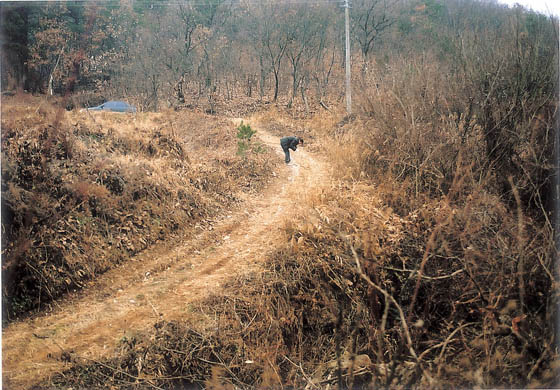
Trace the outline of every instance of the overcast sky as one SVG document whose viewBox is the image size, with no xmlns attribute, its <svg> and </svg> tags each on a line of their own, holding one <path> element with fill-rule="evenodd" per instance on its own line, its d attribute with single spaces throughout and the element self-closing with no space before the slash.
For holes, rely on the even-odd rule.
<svg viewBox="0 0 560 390">
<path fill-rule="evenodd" d="M 560 0 L 498 0 L 500 3 L 507 4 L 511 6 L 518 3 L 527 8 L 530 8 L 538 12 L 542 12 L 548 15 L 548 14 L 552 13 L 557 16 L 560 16 Z"/>
</svg>

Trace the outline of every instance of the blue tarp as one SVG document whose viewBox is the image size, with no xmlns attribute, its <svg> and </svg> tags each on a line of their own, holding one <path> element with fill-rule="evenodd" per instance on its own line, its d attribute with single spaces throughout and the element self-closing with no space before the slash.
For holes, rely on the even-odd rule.
<svg viewBox="0 0 560 390">
<path fill-rule="evenodd" d="M 123 112 L 131 112 L 133 113 L 137 111 L 136 108 L 123 101 L 109 101 L 95 107 L 87 108 L 87 110 L 94 111 L 102 111 Z"/>
</svg>

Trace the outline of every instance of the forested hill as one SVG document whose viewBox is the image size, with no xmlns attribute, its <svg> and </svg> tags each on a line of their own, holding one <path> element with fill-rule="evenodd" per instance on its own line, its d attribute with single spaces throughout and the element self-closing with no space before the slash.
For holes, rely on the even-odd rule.
<svg viewBox="0 0 560 390">
<path fill-rule="evenodd" d="M 121 1 L 67 2 L 2 2 L 2 87 L 4 91 L 13 91 L 19 88 L 34 93 L 75 94 L 73 104 L 96 103 L 104 97 L 127 97 L 144 109 L 153 110 L 163 107 L 204 102 L 206 108 L 212 110 L 219 100 L 245 96 L 274 100 L 283 99 L 290 106 L 295 98 L 309 99 L 308 106 L 318 101 L 325 104 L 338 98 L 343 88 L 344 32 L 344 11 L 336 0 L 290 1 L 227 1 L 221 0 L 173 1 L 125 0 Z M 553 74 L 557 35 L 556 26 L 548 16 L 529 12 L 520 7 L 511 9 L 494 1 L 420 1 L 354 0 L 351 5 L 351 44 L 355 83 L 364 82 L 366 74 L 382 77 L 391 67 L 406 65 L 403 71 L 412 71 L 420 61 L 440 68 L 444 76 L 462 81 L 466 97 L 473 100 L 473 107 L 496 96 L 499 85 L 493 82 L 493 76 L 508 78 L 508 72 L 523 70 L 520 81 L 530 86 L 541 83 L 549 88 L 543 93 L 551 93 L 554 85 Z M 489 94 L 489 99 L 478 102 L 476 94 Z"/>
<path fill-rule="evenodd" d="M 558 19 L 491 1 L 447 0 L 412 1 L 354 0 L 348 12 L 352 68 L 345 69 L 345 11 L 337 1 L 99 0 L 79 2 L 1 2 L 2 32 L 2 246 L 3 380 L 11 388 L 288 388 L 544 388 L 559 386 L 557 324 L 559 298 L 556 195 L 558 135 Z M 125 100 L 139 109 L 133 114 L 81 111 L 108 100 Z M 278 138 L 296 134 L 304 139 L 286 166 Z M 352 106 L 348 113 L 345 96 L 345 70 L 351 70 Z"/>
</svg>

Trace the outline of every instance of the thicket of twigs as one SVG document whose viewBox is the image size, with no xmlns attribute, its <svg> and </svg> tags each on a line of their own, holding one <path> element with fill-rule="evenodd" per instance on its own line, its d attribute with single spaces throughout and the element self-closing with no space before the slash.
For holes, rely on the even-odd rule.
<svg viewBox="0 0 560 390">
<path fill-rule="evenodd" d="M 65 112 L 62 104 L 28 96 L 17 96 L 13 98 L 2 98 L 2 201 L 3 319 L 8 320 L 19 314 L 42 307 L 66 292 L 80 288 L 90 279 L 125 260 L 157 241 L 179 232 L 188 232 L 197 221 L 202 225 L 220 210 L 234 203 L 240 191 L 256 191 L 268 178 L 271 163 L 261 155 L 237 156 L 235 126 L 227 120 L 189 112 L 144 113 L 138 115 L 72 112 Z"/>
</svg>

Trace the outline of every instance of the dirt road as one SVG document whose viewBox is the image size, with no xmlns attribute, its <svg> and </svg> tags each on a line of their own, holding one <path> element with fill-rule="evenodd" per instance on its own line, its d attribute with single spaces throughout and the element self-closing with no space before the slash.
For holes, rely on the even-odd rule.
<svg viewBox="0 0 560 390">
<path fill-rule="evenodd" d="M 277 178 L 263 193 L 250 197 L 236 210 L 216 221 L 211 230 L 201 230 L 193 237 L 166 243 L 147 250 L 129 262 L 103 275 L 85 291 L 60 302 L 55 310 L 35 318 L 10 324 L 3 332 L 3 380 L 8 389 L 27 389 L 65 368 L 64 356 L 68 353 L 95 360 L 111 355 L 120 338 L 149 328 L 159 319 L 171 320 L 188 318 L 191 307 L 212 293 L 219 292 L 220 286 L 231 276 L 259 267 L 269 251 L 284 239 L 281 230 L 283 222 L 293 217 L 297 209 L 293 207 L 307 189 L 324 185 L 326 173 L 324 165 L 302 147 L 292 154 L 293 161 L 282 169 Z M 263 142 L 276 150 L 280 159 L 284 158 L 278 139 L 256 125 L 257 134 Z"/>
</svg>

